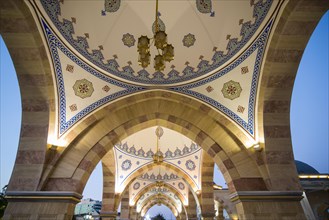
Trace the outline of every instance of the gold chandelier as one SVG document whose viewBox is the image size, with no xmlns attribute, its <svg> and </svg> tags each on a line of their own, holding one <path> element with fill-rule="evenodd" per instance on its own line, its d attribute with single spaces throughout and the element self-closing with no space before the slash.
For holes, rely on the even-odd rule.
<svg viewBox="0 0 329 220">
<path fill-rule="evenodd" d="M 155 27 L 155 34 L 153 38 L 151 38 L 154 42 L 154 46 L 155 46 L 159 54 L 154 57 L 154 67 L 156 71 L 163 71 L 165 68 L 165 62 L 169 62 L 173 60 L 174 58 L 174 48 L 172 45 L 167 43 L 167 34 L 163 31 L 159 30 L 158 11 L 158 0 L 156 0 L 156 4 Z M 150 63 L 150 56 L 151 58 L 150 49 L 150 39 L 146 36 L 142 36 L 138 38 L 138 43 L 137 45 L 139 54 L 138 59 L 139 64 L 144 68 L 148 67 Z"/>
<path fill-rule="evenodd" d="M 154 155 L 153 156 L 153 162 L 156 164 L 161 164 L 163 161 L 163 156 L 159 149 L 159 140 L 160 138 L 163 134 L 164 133 L 162 128 L 159 125 L 156 129 L 155 133 L 156 135 L 156 151 Z"/>
</svg>

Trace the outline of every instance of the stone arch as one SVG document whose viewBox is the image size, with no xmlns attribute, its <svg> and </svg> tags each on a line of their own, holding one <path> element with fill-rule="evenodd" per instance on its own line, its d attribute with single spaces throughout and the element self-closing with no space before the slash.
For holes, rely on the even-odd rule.
<svg viewBox="0 0 329 220">
<path fill-rule="evenodd" d="M 128 129 L 133 127 L 138 130 L 138 124 L 143 123 L 153 123 L 160 120 L 167 121 L 173 125 L 172 129 L 182 133 L 203 148 L 214 160 L 221 169 L 228 183 L 230 190 L 235 191 L 235 185 L 242 190 L 250 190 L 257 182 L 257 189 L 265 190 L 266 186 L 256 164 L 250 155 L 254 153 L 244 147 L 241 140 L 242 131 L 234 127 L 229 126 L 232 130 L 236 129 L 235 134 L 228 129 L 226 129 L 218 119 L 224 120 L 222 116 L 203 104 L 199 108 L 195 109 L 178 102 L 183 98 L 187 98 L 170 92 L 170 98 L 167 97 L 168 92 L 162 91 L 152 91 L 136 95 L 122 100 L 130 101 L 128 106 L 113 104 L 102 110 L 108 112 L 107 116 L 102 117 L 97 121 L 95 116 L 94 128 L 85 132 L 83 136 L 71 142 L 66 151 L 65 157 L 60 160 L 49 179 L 50 183 L 43 189 L 50 190 L 64 190 L 57 187 L 53 188 L 48 186 L 60 186 L 59 182 L 64 182 L 63 178 L 71 178 L 75 180 L 87 180 L 91 171 L 103 155 L 115 144 L 124 138 L 128 136 L 128 132 L 136 132 L 136 130 Z M 78 181 L 71 189 L 81 192 L 86 181 Z M 247 165 L 250 169 L 249 172 L 245 175 L 243 171 Z M 151 95 L 152 99 L 143 99 Z M 141 100 L 135 103 L 131 100 Z M 241 163 L 241 157 L 245 160 Z M 230 175 L 234 177 L 231 181 Z M 68 175 L 63 177 L 63 173 Z"/>
<path fill-rule="evenodd" d="M 157 205 L 157 202 L 153 201 L 150 202 L 144 206 L 142 210 L 141 209 L 141 213 L 145 213 L 146 214 L 148 210 L 154 206 L 155 205 Z M 163 204 L 169 208 L 172 212 L 174 215 L 178 215 L 178 212 L 176 208 L 171 204 L 167 202 L 163 202 Z"/>
<path fill-rule="evenodd" d="M 1 1 L 1 18 L 0 33 L 4 40 L 8 49 L 14 64 L 19 84 L 21 94 L 22 112 L 22 123 L 18 150 L 13 172 L 8 187 L 8 191 L 20 190 L 29 191 L 37 190 L 37 187 L 45 167 L 44 165 L 48 163 L 47 156 L 50 152 L 47 147 L 47 138 L 54 130 L 55 107 L 54 85 L 52 77 L 50 64 L 47 55 L 47 50 L 42 42 L 42 37 L 38 31 L 38 27 L 34 19 L 25 2 L 17 0 L 11 1 Z M 29 173 L 29 176 L 23 174 Z"/>
<path fill-rule="evenodd" d="M 175 203 L 173 199 L 168 196 L 164 194 L 160 195 L 162 196 L 153 195 L 151 196 L 141 204 L 141 214 L 142 212 L 142 211 L 148 203 L 153 203 L 151 202 L 156 201 L 157 198 L 159 198 L 163 201 L 160 202 L 166 202 L 167 200 L 169 205 L 170 203 L 172 207 L 174 207 L 178 214 L 180 213 L 176 206 L 172 204 L 174 204 Z M 182 208 L 182 213 L 183 211 L 183 206 Z"/>
<path fill-rule="evenodd" d="M 178 197 L 183 205 L 184 205 L 184 199 L 183 195 L 178 192 L 177 189 L 176 189 L 172 186 L 168 184 L 164 183 L 163 189 L 164 188 L 165 188 L 171 191 L 172 191 L 172 193 Z M 133 199 L 134 204 L 132 205 L 136 205 L 136 204 L 142 195 L 149 191 L 152 188 L 156 186 L 156 183 L 152 183 L 154 184 L 151 184 L 146 187 L 142 190 L 136 195 L 134 201 Z"/>
<path fill-rule="evenodd" d="M 53 132 L 55 97 L 52 90 L 54 84 L 50 72 L 50 67 L 42 41 L 30 12 L 24 2 L 17 0 L 1 1 L 1 8 L 6 14 L 1 16 L 1 33 L 12 56 L 19 80 L 22 93 L 23 112 L 20 144 L 13 174 L 8 189 L 10 191 L 63 191 L 82 192 L 90 173 L 103 156 L 115 143 L 126 135 L 125 129 L 138 123 L 160 119 L 165 120 L 177 125 L 176 129 L 187 133 L 213 157 L 228 180 L 228 184 L 232 192 L 239 190 L 279 190 L 288 191 L 300 189 L 293 161 L 289 128 L 289 106 L 294 79 L 303 50 L 315 26 L 324 12 L 328 7 L 328 3 L 324 1 L 291 0 L 286 2 L 274 29 L 265 59 L 260 86 L 260 93 L 258 105 L 260 140 L 266 146 L 260 154 L 244 147 L 249 138 L 233 123 L 224 116 L 208 106 L 191 98 L 171 92 L 161 91 L 148 91 L 125 98 L 109 105 L 89 116 L 67 134 L 67 140 L 69 145 L 66 149 L 55 147 L 47 148 L 47 140 L 48 134 Z M 103 147 L 102 142 L 107 140 L 109 144 Z M 301 215 L 295 217 L 304 219 Z"/>
<path fill-rule="evenodd" d="M 185 182 L 195 191 L 197 190 L 197 186 L 196 185 L 186 173 L 171 164 L 165 162 L 165 161 L 160 165 L 163 167 L 168 171 L 172 171 L 179 176 L 182 177 L 184 182 Z M 127 181 L 125 181 L 125 191 L 134 180 L 139 176 L 148 171 L 153 169 L 153 168 L 158 165 L 152 162 L 154 161 L 149 161 L 151 162 L 141 167 L 137 170 L 130 176 L 127 179 Z"/>
<path fill-rule="evenodd" d="M 267 54 L 265 55 L 262 76 L 260 80 L 260 89 L 258 107 L 258 116 L 259 120 L 258 124 L 260 133 L 260 142 L 265 144 L 264 151 L 258 155 L 257 163 L 272 177 L 267 180 L 270 190 L 294 190 L 301 189 L 295 166 L 292 148 L 290 129 L 290 105 L 292 92 L 297 71 L 304 50 L 314 29 L 323 15 L 329 8 L 328 2 L 322 1 L 312 1 L 303 0 L 299 1 L 290 1 L 285 4 L 271 36 Z M 285 172 L 280 171 L 285 170 Z"/>
</svg>

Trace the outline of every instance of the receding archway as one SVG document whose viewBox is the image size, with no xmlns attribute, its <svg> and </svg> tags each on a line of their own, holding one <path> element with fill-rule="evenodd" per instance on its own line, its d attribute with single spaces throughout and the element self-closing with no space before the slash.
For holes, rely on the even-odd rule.
<svg viewBox="0 0 329 220">
<path fill-rule="evenodd" d="M 258 124 L 260 133 L 264 133 L 265 149 L 259 154 L 250 149 L 246 149 L 247 136 L 233 123 L 208 106 L 185 96 L 163 91 L 146 92 L 126 98 L 109 105 L 90 116 L 69 132 L 67 138 L 69 144 L 66 149 L 54 146 L 47 148 L 48 131 L 54 128 L 54 106 L 55 100 L 53 90 L 48 88 L 53 86 L 49 62 L 43 44 L 31 15 L 24 3 L 17 0 L 7 2 L 1 1 L 1 5 L 7 8 L 8 16 L 1 16 L 1 31 L 11 53 L 16 55 L 14 61 L 22 91 L 23 115 L 22 130 L 18 155 L 8 190 L 12 191 L 12 201 L 7 212 L 9 217 L 17 210 L 25 211 L 28 216 L 31 210 L 23 209 L 16 200 L 26 190 L 43 195 L 41 191 L 70 191 L 69 197 L 65 201 L 80 198 L 74 193 L 81 193 L 90 174 L 94 167 L 115 143 L 127 135 L 125 130 L 139 123 L 161 119 L 176 125 L 175 129 L 186 133 L 210 154 L 223 172 L 231 191 L 280 190 L 284 192 L 299 189 L 298 179 L 292 163 L 293 159 L 289 129 L 289 112 L 286 108 L 290 101 L 293 81 L 300 57 L 311 32 L 328 5 L 320 1 L 289 1 L 285 7 L 274 31 L 265 60 L 264 71 L 261 81 L 258 114 L 260 115 Z M 73 205 L 54 203 L 55 210 L 63 216 L 70 216 Z M 287 201 L 292 214 L 296 218 L 304 219 L 300 209 L 296 202 Z M 22 47 L 19 40 L 9 42 L 9 35 L 19 37 L 23 33 L 22 38 L 28 39 L 28 49 Z M 242 217 L 248 214 L 252 215 L 252 209 L 241 202 L 238 210 Z M 46 204 L 39 202 L 33 205 L 41 207 Z M 284 207 L 276 207 L 277 211 L 284 212 Z M 30 194 L 24 194 L 25 198 L 30 199 Z M 261 211 L 272 210 L 270 206 Z M 299 42 L 295 42 L 296 37 L 301 37 Z M 312 11 L 307 10 L 309 6 L 313 7 Z M 14 194 L 15 189 L 20 195 Z M 304 13 L 308 16 L 298 16 Z"/>
</svg>

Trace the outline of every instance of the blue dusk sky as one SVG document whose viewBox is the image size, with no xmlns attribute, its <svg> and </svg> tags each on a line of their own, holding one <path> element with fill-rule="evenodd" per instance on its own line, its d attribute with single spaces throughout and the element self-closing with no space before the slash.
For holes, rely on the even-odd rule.
<svg viewBox="0 0 329 220">
<path fill-rule="evenodd" d="M 328 72 L 329 48 L 328 42 L 329 36 L 329 13 L 327 12 L 320 21 L 309 42 L 304 52 L 298 71 L 293 91 L 291 107 L 291 129 L 293 146 L 295 159 L 302 161 L 312 166 L 321 173 L 328 173 L 329 169 L 328 160 L 329 156 L 328 147 Z M 1 188 L 8 183 L 13 167 L 17 151 L 21 122 L 21 108 L 20 93 L 17 78 L 13 64 L 3 40 L 0 36 L 0 100 L 1 104 L 0 113 L 0 184 Z M 98 165 L 91 176 L 84 191 L 84 198 L 102 199 L 102 173 L 100 163 Z M 156 206 L 149 212 L 150 216 L 156 215 L 159 211 L 166 215 L 167 219 L 171 219 L 171 213 L 167 207 L 160 206 Z M 220 185 L 226 187 L 225 181 L 219 171 L 215 168 L 215 182 Z"/>
</svg>

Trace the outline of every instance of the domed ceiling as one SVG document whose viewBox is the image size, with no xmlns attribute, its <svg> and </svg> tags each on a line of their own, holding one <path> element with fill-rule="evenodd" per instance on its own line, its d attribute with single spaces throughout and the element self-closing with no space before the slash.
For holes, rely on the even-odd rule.
<svg viewBox="0 0 329 220">
<path fill-rule="evenodd" d="M 152 127 L 140 131 L 128 137 L 114 147 L 114 152 L 116 163 L 116 183 L 115 188 L 117 193 L 122 193 L 131 178 L 135 177 L 136 173 L 138 173 L 142 176 L 136 176 L 140 179 L 144 179 L 143 184 L 155 182 L 156 181 L 164 181 L 170 185 L 174 184 L 173 187 L 175 187 L 175 182 L 180 180 L 183 176 L 187 182 L 191 185 L 192 189 L 196 191 L 201 189 L 201 179 L 200 177 L 202 157 L 202 152 L 201 148 L 189 139 L 179 133 L 163 127 L 163 134 L 159 141 L 158 145 L 160 154 L 163 155 L 163 162 L 160 166 L 151 167 L 146 173 L 141 173 L 142 168 L 154 163 L 153 156 L 157 151 L 157 146 L 156 141 L 157 137 L 155 133 L 157 127 Z M 176 185 L 178 188 L 179 183 L 177 182 Z"/>
<path fill-rule="evenodd" d="M 256 106 L 258 94 L 258 82 L 261 74 L 262 60 L 266 51 L 266 44 L 279 8 L 284 2 L 280 0 L 249 0 L 233 1 L 209 0 L 159 1 L 159 9 L 160 29 L 164 29 L 168 36 L 168 42 L 175 47 L 175 57 L 162 72 L 156 72 L 153 67 L 153 59 L 157 52 L 151 44 L 151 65 L 144 69 L 138 63 L 137 40 L 142 35 L 153 38 L 152 27 L 155 21 L 155 1 L 107 0 L 94 1 L 58 0 L 29 0 L 27 2 L 39 23 L 40 31 L 49 50 L 48 55 L 52 62 L 52 69 L 56 86 L 56 107 L 57 111 L 54 136 L 58 139 L 64 138 L 69 131 L 86 117 L 99 109 L 124 97 L 143 92 L 157 89 L 189 96 L 206 104 L 226 116 L 252 138 L 256 139 L 255 121 L 257 121 Z"/>
<path fill-rule="evenodd" d="M 138 64 L 137 39 L 142 35 L 153 37 L 152 25 L 155 21 L 155 1 L 107 0 L 102 1 L 46 0 L 39 0 L 38 5 L 47 21 L 54 29 L 60 38 L 68 44 L 87 62 L 105 74 L 130 82 L 146 84 L 170 84 L 182 82 L 206 76 L 217 71 L 224 65 L 230 62 L 241 51 L 250 45 L 264 27 L 273 10 L 272 0 L 260 1 L 215 1 L 209 0 L 204 3 L 200 0 L 170 1 L 160 1 L 159 6 L 161 29 L 165 30 L 168 35 L 168 41 L 175 47 L 175 59 L 168 64 L 163 72 L 155 72 L 152 64 L 144 69 Z M 155 48 L 151 46 L 151 55 L 158 53 Z"/>
</svg>

